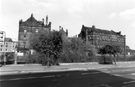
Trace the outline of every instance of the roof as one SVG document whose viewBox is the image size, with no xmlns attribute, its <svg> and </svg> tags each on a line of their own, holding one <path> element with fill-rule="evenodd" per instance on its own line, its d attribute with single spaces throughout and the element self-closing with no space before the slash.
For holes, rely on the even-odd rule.
<svg viewBox="0 0 135 87">
<path fill-rule="evenodd" d="M 5 42 L 13 42 L 11 38 L 5 38 Z"/>
<path fill-rule="evenodd" d="M 32 13 L 30 18 L 28 18 L 24 23 L 23 21 L 23 25 L 30 26 L 41 26 L 43 23 L 44 22 L 38 21 L 33 17 L 33 15 Z"/>
<path fill-rule="evenodd" d="M 88 29 L 88 31 L 94 31 L 98 33 L 110 34 L 117 35 L 121 35 L 121 32 L 116 32 L 112 30 L 111 31 L 102 29 L 95 28 L 94 24 L 92 27 L 87 27 L 83 25 L 84 30 L 85 29 Z"/>
</svg>

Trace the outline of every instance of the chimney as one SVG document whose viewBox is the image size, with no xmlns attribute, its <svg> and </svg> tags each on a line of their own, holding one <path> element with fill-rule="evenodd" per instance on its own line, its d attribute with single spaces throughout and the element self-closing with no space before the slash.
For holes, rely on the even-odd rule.
<svg viewBox="0 0 135 87">
<path fill-rule="evenodd" d="M 48 14 L 46 17 L 46 25 L 48 25 Z"/>
<path fill-rule="evenodd" d="M 44 18 L 42 20 L 44 25 Z"/>
<path fill-rule="evenodd" d="M 92 29 L 95 29 L 95 25 L 94 26 L 93 24 Z"/>
<path fill-rule="evenodd" d="M 33 17 L 33 13 L 31 13 L 31 17 Z"/>
<path fill-rule="evenodd" d="M 66 29 L 66 36 L 68 36 L 68 29 Z"/>
<path fill-rule="evenodd" d="M 61 30 L 61 26 L 59 26 L 59 30 Z"/>
</svg>

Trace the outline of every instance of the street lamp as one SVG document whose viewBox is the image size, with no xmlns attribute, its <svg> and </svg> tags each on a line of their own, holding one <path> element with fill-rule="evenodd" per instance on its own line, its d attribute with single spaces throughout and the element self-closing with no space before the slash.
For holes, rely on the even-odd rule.
<svg viewBox="0 0 135 87">
<path fill-rule="evenodd" d="M 16 48 L 13 50 L 14 54 L 14 64 L 17 64 L 17 52 Z"/>
</svg>

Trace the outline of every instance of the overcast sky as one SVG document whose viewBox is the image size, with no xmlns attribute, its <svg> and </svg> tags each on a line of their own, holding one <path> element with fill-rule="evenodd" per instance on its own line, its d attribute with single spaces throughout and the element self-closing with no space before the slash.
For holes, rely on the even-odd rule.
<svg viewBox="0 0 135 87">
<path fill-rule="evenodd" d="M 52 23 L 52 29 L 58 30 L 61 25 L 64 29 L 68 29 L 69 33 L 69 36 L 74 36 L 80 33 L 82 26 L 83 25 L 91 27 L 94 23 L 95 27 L 107 30 L 113 30 L 117 32 L 121 31 L 123 35 L 127 35 L 126 36 L 127 45 L 132 49 L 135 49 L 135 0 L 0 0 L 1 1 L 0 14 L 1 12 L 0 17 L 1 25 L 0 30 L 5 31 L 7 37 L 18 39 L 19 20 L 22 19 L 26 21 L 30 16 L 32 12 L 34 16 L 37 20 L 42 20 L 42 18 L 46 18 L 46 15 L 48 15 L 49 19 Z"/>
</svg>

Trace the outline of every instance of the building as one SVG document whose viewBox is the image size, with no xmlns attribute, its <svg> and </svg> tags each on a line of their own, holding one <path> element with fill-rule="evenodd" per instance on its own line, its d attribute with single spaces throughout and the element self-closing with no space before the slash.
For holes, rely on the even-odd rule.
<svg viewBox="0 0 135 87">
<path fill-rule="evenodd" d="M 2 45 L 0 45 L 0 61 L 3 62 L 1 61 L 7 62 L 11 61 L 14 62 L 14 53 L 16 52 L 17 44 L 18 44 L 17 41 L 15 41 L 10 38 L 5 37 L 4 42 L 4 44 Z M 11 55 L 10 54 L 12 54 L 12 58 Z"/>
<path fill-rule="evenodd" d="M 94 25 L 91 27 L 87 27 L 83 25 L 82 24 L 82 28 L 80 34 L 77 36 L 79 37 L 86 41 L 88 43 L 92 45 L 97 49 L 98 49 L 106 45 L 111 45 L 120 46 L 121 49 L 123 49 L 123 55 L 125 52 L 126 43 L 125 39 L 126 39 L 125 35 L 122 35 L 121 32 L 116 32 L 112 30 L 110 31 L 96 28 Z"/>
<path fill-rule="evenodd" d="M 30 17 L 31 18 L 29 18 L 25 21 L 22 20 L 22 18 L 19 22 L 19 31 L 18 35 L 19 33 L 18 38 L 18 52 L 24 52 L 22 53 L 29 51 L 30 47 L 30 43 L 29 42 L 30 38 L 33 33 L 36 33 L 44 31 L 50 31 L 51 29 L 51 22 L 48 23 L 48 16 L 46 16 L 46 21 L 44 24 L 44 19 L 41 20 L 43 21 L 37 21 L 34 17 L 32 13 Z"/>
<path fill-rule="evenodd" d="M 10 38 L 5 38 L 4 43 L 4 45 L 1 45 L 0 48 L 0 52 L 14 52 L 17 46 L 17 41 L 14 41 Z"/>
<path fill-rule="evenodd" d="M 64 27 L 59 26 L 59 31 L 61 34 L 63 39 L 68 37 L 68 29 L 66 29 L 66 31 L 62 28 Z"/>
<path fill-rule="evenodd" d="M 4 31 L 0 31 L 0 45 L 4 45 L 4 42 L 6 34 Z"/>
</svg>

